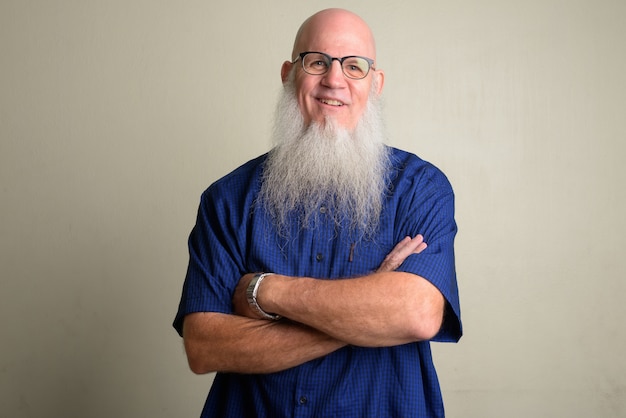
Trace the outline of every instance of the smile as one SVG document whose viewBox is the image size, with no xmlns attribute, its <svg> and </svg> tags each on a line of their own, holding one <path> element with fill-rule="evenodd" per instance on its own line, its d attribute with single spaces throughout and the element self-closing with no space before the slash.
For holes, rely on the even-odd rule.
<svg viewBox="0 0 626 418">
<path fill-rule="evenodd" d="M 343 106 L 344 104 L 344 103 L 337 100 L 329 99 L 319 99 L 320 102 L 331 106 Z"/>
</svg>

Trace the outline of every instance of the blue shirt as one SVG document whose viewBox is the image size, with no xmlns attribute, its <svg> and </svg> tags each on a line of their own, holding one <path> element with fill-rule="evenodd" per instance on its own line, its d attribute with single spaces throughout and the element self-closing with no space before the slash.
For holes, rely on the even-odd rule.
<svg viewBox="0 0 626 418">
<path fill-rule="evenodd" d="M 195 312 L 233 313 L 232 295 L 240 277 L 249 272 L 266 271 L 287 275 L 331 279 L 363 275 L 374 271 L 398 242 L 406 236 L 423 235 L 429 247 L 421 253 L 409 256 L 397 270 L 414 273 L 432 282 L 447 300 L 443 326 L 434 341 L 457 341 L 462 336 L 453 244 L 457 229 L 454 217 L 454 195 L 448 180 L 439 169 L 409 153 L 391 147 L 392 170 L 390 174 L 392 189 L 386 196 L 379 229 L 374 239 L 356 241 L 347 228 L 337 230 L 331 220 L 325 227 L 300 230 L 294 225 L 291 239 L 281 237 L 256 202 L 265 155 L 250 161 L 211 185 L 202 195 L 196 224 L 189 238 L 190 259 L 178 312 L 173 325 L 182 336 L 182 323 L 185 315 Z M 428 340 L 385 348 L 345 347 L 323 357 L 281 372 L 266 374 L 217 373 L 201 417 L 360 417 L 438 417 L 444 415 L 442 398 Z"/>
</svg>

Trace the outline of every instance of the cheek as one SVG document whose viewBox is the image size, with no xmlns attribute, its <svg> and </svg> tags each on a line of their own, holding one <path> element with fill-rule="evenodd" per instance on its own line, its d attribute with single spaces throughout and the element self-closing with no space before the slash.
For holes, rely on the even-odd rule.
<svg viewBox="0 0 626 418">
<path fill-rule="evenodd" d="M 304 122 L 308 124 L 314 117 L 314 108 L 312 103 L 310 97 L 303 93 L 299 93 L 297 97 L 300 112 L 304 118 Z"/>
<path fill-rule="evenodd" d="M 362 105 L 367 102 L 370 96 L 371 89 L 372 87 L 371 83 L 364 83 L 363 85 L 359 85 L 357 88 L 353 89 L 352 94 L 355 99 Z"/>
<path fill-rule="evenodd" d="M 357 92 L 353 92 L 353 114 L 358 117 L 364 113 L 367 103 L 369 99 L 369 90 L 361 90 Z"/>
<path fill-rule="evenodd" d="M 373 87 L 371 83 L 366 84 L 368 85 L 360 86 L 363 87 L 357 90 L 353 91 L 353 97 L 356 97 L 362 112 L 364 110 L 366 105 L 370 98 L 371 91 Z"/>
<path fill-rule="evenodd" d="M 310 93 L 312 89 L 310 85 L 302 80 L 296 80 L 296 96 L 297 100 L 300 110 L 304 117 L 306 122 L 310 122 L 312 115 L 311 113 L 314 111 L 314 101 L 311 97 Z"/>
</svg>

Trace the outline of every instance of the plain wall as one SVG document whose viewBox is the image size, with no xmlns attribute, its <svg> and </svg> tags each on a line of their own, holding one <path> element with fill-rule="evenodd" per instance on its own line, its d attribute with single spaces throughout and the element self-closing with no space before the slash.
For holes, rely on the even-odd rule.
<svg viewBox="0 0 626 418">
<path fill-rule="evenodd" d="M 371 25 L 378 40 L 378 66 L 386 71 L 385 106 L 390 144 L 413 152 L 441 167 L 451 180 L 457 194 L 457 267 L 465 335 L 459 344 L 434 344 L 435 357 L 449 417 L 617 417 L 626 415 L 626 314 L 625 199 L 626 113 L 626 2 L 616 1 L 414 1 L 229 1 L 41 1 L 1 0 L 0 11 L 0 415 L 10 417 L 198 417 L 213 376 L 194 376 L 188 369 L 180 339 L 171 327 L 187 265 L 186 241 L 195 218 L 200 193 L 213 181 L 271 146 L 268 135 L 280 83 L 280 64 L 290 56 L 294 33 L 305 18 L 323 7 L 340 6 L 359 12 Z"/>
</svg>

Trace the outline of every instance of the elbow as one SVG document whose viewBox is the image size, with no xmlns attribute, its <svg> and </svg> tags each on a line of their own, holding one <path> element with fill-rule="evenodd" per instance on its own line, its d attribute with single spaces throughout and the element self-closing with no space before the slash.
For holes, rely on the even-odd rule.
<svg viewBox="0 0 626 418">
<path fill-rule="evenodd" d="M 411 338 L 416 341 L 425 341 L 433 339 L 439 332 L 443 324 L 443 320 L 445 307 L 445 301 L 442 295 L 440 294 L 427 302 L 423 302 L 416 307 L 411 316 L 410 327 Z"/>
<path fill-rule="evenodd" d="M 195 344 L 191 341 L 184 339 L 184 345 L 188 363 L 190 369 L 194 374 L 201 375 L 206 374 L 217 371 L 214 366 L 207 361 L 205 356 L 201 352 L 197 344 Z"/>
<path fill-rule="evenodd" d="M 201 375 L 217 371 L 218 366 L 215 360 L 216 357 L 210 341 L 206 336 L 207 331 L 203 331 L 207 325 L 207 315 L 203 313 L 195 313 L 187 316 L 183 323 L 183 332 L 182 332 L 184 348 L 190 370 L 195 374 Z"/>
<path fill-rule="evenodd" d="M 202 361 L 199 361 L 189 356 L 188 357 L 188 364 L 190 369 L 194 374 L 198 375 L 202 375 L 218 371 L 214 369 L 214 368 Z"/>
<path fill-rule="evenodd" d="M 210 373 L 214 371 L 215 370 L 211 370 L 211 368 L 200 362 L 195 361 L 188 357 L 188 361 L 189 367 L 192 372 L 197 375 L 202 375 Z"/>
<path fill-rule="evenodd" d="M 212 370 L 209 368 L 203 367 L 200 365 L 193 365 L 190 361 L 189 365 L 192 372 L 197 375 L 203 375 L 214 372 L 217 370 Z"/>
<path fill-rule="evenodd" d="M 441 328 L 442 324 L 442 316 L 431 316 L 433 317 L 426 318 L 422 317 L 418 324 L 416 324 L 413 330 L 413 338 L 417 341 L 425 341 L 433 339 L 439 332 Z"/>
</svg>

